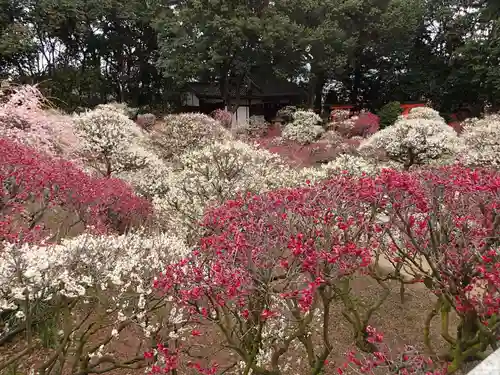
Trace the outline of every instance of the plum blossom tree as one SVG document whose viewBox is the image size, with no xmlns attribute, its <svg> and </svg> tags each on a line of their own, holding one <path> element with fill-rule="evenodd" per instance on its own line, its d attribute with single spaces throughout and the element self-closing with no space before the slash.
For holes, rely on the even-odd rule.
<svg viewBox="0 0 500 375">
<path fill-rule="evenodd" d="M 500 168 L 500 114 L 488 115 L 482 119 L 473 119 L 466 121 L 461 137 L 466 146 L 463 153 L 463 160 L 466 165 L 473 166 L 478 166 Z"/>
<path fill-rule="evenodd" d="M 338 156 L 332 161 L 322 165 L 321 168 L 329 178 L 336 174 L 346 173 L 351 174 L 357 176 L 370 175 L 374 175 L 379 172 L 380 168 L 375 163 L 360 156 L 355 156 L 347 154 L 343 154 Z"/>
<path fill-rule="evenodd" d="M 365 339 L 365 331 L 371 316 L 388 295 L 387 287 L 380 281 L 384 294 L 365 312 L 360 312 L 349 293 L 351 276 L 358 271 L 367 270 L 370 263 L 371 234 L 376 228 L 374 213 L 365 215 L 370 196 L 362 186 L 363 182 L 347 177 L 341 177 L 334 181 L 314 187 L 281 190 L 258 196 L 244 195 L 208 212 L 204 219 L 205 235 L 192 255 L 179 263 L 170 265 L 156 283 L 156 287 L 173 297 L 177 304 L 186 308 L 191 319 L 219 328 L 227 344 L 239 358 L 242 373 L 269 374 L 285 374 L 298 355 L 305 355 L 308 374 L 320 374 L 332 350 L 330 312 L 333 302 L 339 299 L 343 303 L 357 343 L 365 350 L 374 349 Z"/>
<path fill-rule="evenodd" d="M 447 125 L 437 112 L 429 108 L 416 108 L 410 113 L 411 117 L 401 118 L 393 125 L 383 129 L 376 133 L 361 144 L 359 149 L 362 151 L 369 149 L 383 149 L 391 159 L 400 163 L 407 169 L 415 165 L 427 164 L 436 162 L 441 163 L 453 160 L 462 149 L 462 143 L 453 129 Z"/>
<path fill-rule="evenodd" d="M 3 243 L 0 255 L 0 311 L 3 323 L 6 319 L 8 324 L 1 324 L 0 338 L 4 340 L 19 332 L 25 333 L 26 340 L 18 344 L 16 354 L 0 358 L 0 371 L 21 360 L 24 370 L 53 375 L 60 373 L 60 368 L 69 368 L 75 374 L 103 373 L 117 369 L 138 369 L 146 367 L 148 362 L 143 353 L 158 340 L 168 339 L 170 333 L 177 331 L 183 326 L 182 311 L 172 308 L 168 300 L 152 289 L 153 277 L 172 261 L 187 255 L 189 250 L 178 238 L 165 234 L 152 234 L 141 231 L 119 236 L 113 235 L 104 236 L 84 234 L 71 239 L 63 239 L 60 244 L 38 246 L 27 244 Z M 134 333 L 134 340 L 127 340 L 127 345 L 134 345 L 137 353 L 116 355 L 112 349 L 113 344 L 120 341 L 127 330 Z M 42 345 L 50 345 L 53 349 L 50 355 L 38 361 L 31 361 L 29 355 Z M 39 341 L 35 336 L 34 324 L 40 325 L 44 324 L 48 333 Z"/>
<path fill-rule="evenodd" d="M 303 184 L 312 177 L 308 175 L 309 170 L 301 171 L 295 171 L 288 167 L 279 156 L 268 151 L 239 141 L 225 141 L 212 143 L 198 150 L 184 153 L 179 157 L 176 168 L 171 171 L 165 179 L 169 189 L 162 194 L 156 195 L 153 202 L 157 214 L 168 227 L 179 235 L 196 238 L 200 231 L 199 222 L 202 218 L 207 208 L 233 198 L 239 193 L 252 192 L 258 193 L 283 187 Z"/>
<path fill-rule="evenodd" d="M 423 355 L 414 346 L 406 345 L 402 351 L 395 353 L 384 341 L 384 335 L 373 327 L 369 326 L 367 329 L 368 341 L 379 344 L 379 351 L 366 355 L 360 354 L 353 351 L 347 353 L 346 360 L 342 366 L 337 368 L 337 374 L 342 375 L 349 369 L 357 373 L 369 375 L 376 375 L 382 372 L 387 375 L 446 375 L 447 371 L 445 367 L 435 369 L 436 367 L 431 359 Z"/>
<path fill-rule="evenodd" d="M 500 180 L 497 172 L 489 170 L 472 170 L 455 166 L 409 172 L 384 170 L 379 176 L 356 178 L 345 175 L 313 186 L 280 190 L 256 196 L 246 194 L 209 211 L 203 221 L 205 235 L 194 252 L 179 263 L 169 265 L 155 285 L 186 310 L 186 319 L 220 329 L 225 345 L 238 356 L 241 373 L 269 374 L 288 373 L 290 360 L 302 356 L 306 359 L 307 373 L 320 374 L 333 348 L 330 336 L 329 312 L 333 302 L 342 304 L 346 321 L 352 326 L 355 341 L 359 348 L 374 355 L 375 359 L 358 360 L 360 368 L 369 371 L 386 366 L 397 375 L 412 373 L 396 366 L 399 360 L 386 351 L 370 327 L 370 318 L 388 296 L 386 280 L 393 279 L 403 282 L 403 270 L 415 282 L 421 281 L 436 298 L 436 305 L 428 313 L 423 329 L 423 339 L 434 363 L 447 362 L 447 371 L 453 373 L 469 359 L 483 358 L 488 347 L 497 348 L 499 322 L 498 317 L 500 296 L 499 205 Z M 383 292 L 379 300 L 362 313 L 351 294 L 350 281 L 357 272 L 368 273 L 380 286 Z M 439 314 L 441 321 L 441 335 L 451 346 L 443 353 L 435 353 L 430 337 L 431 322 Z M 178 365 L 190 350 L 185 347 L 168 348 L 162 345 L 160 357 Z M 406 367 L 413 363 L 421 373 L 433 363 L 413 356 L 411 360 L 402 359 Z M 393 264 L 393 271 L 385 275 L 378 273 L 377 262 L 383 256 Z M 216 373 L 220 369 L 190 362 L 200 373 Z M 460 320 L 455 334 L 450 333 L 450 315 L 453 310 Z M 156 369 L 167 372 L 173 368 L 164 363 Z"/>
<path fill-rule="evenodd" d="M 66 116 L 54 110 L 49 112 L 50 104 L 41 93 L 36 86 L 24 85 L 25 86 L 13 87 L 11 94 L 7 96 L 5 101 L 0 102 L 0 137 L 7 138 L 34 148 L 40 151 L 53 155 L 61 155 L 66 157 L 75 158 L 74 153 L 80 141 L 76 135 L 75 128 L 70 116 Z"/>
<path fill-rule="evenodd" d="M 423 280 L 424 285 L 438 298 L 435 307 L 428 313 L 423 331 L 425 345 L 434 358 L 449 361 L 448 372 L 455 372 L 466 360 L 483 358 L 488 347 L 497 348 L 499 322 L 498 317 L 500 294 L 500 230 L 500 177 L 497 172 L 485 170 L 472 170 L 456 166 L 432 170 L 424 170 L 410 174 L 386 170 L 375 180 L 384 203 L 381 221 L 385 223 L 382 228 L 378 251 L 391 261 L 396 269 L 404 268 L 407 273 Z M 441 335 L 451 347 L 448 352 L 438 354 L 434 352 L 430 337 L 430 322 L 439 314 L 441 321 Z M 452 310 L 460 319 L 455 336 L 451 334 L 449 317 Z"/>
<path fill-rule="evenodd" d="M 159 158 L 147 149 L 144 144 L 148 141 L 145 133 L 131 120 L 119 111 L 103 107 L 75 116 L 74 120 L 79 134 L 83 141 L 79 150 L 86 162 L 102 175 L 108 177 L 119 173 L 143 169 L 152 163 L 159 164 Z"/>
<path fill-rule="evenodd" d="M 94 178 L 86 174 L 71 162 L 49 156 L 7 139 L 0 138 L 0 189 L 2 221 L 0 223 L 0 239 L 12 242 L 33 242 L 38 243 L 54 236 L 59 237 L 75 226 L 81 224 L 102 233 L 111 230 L 128 228 L 135 220 L 144 221 L 151 214 L 151 207 L 149 202 L 136 196 L 126 183 L 118 179 Z M 58 226 L 54 227 L 54 213 L 59 213 L 61 220 L 55 222 L 64 224 L 64 228 Z"/>
<path fill-rule="evenodd" d="M 293 121 L 284 127 L 282 134 L 284 139 L 295 141 L 301 144 L 308 144 L 318 139 L 325 131 L 323 127 L 321 126 L 322 120 L 316 113 L 309 111 L 299 111 L 292 113 Z"/>
<path fill-rule="evenodd" d="M 230 133 L 222 126 L 220 122 L 206 115 L 199 113 L 181 113 L 183 114 L 170 115 L 166 116 L 161 124 L 155 130 L 152 134 L 153 139 L 157 149 L 162 157 L 167 160 L 179 156 L 185 152 L 205 146 L 212 142 L 231 138 Z"/>
</svg>

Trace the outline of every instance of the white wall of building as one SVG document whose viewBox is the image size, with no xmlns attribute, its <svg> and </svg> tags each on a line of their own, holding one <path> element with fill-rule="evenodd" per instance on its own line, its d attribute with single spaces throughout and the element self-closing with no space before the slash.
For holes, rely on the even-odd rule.
<svg viewBox="0 0 500 375">
<path fill-rule="evenodd" d="M 246 124 L 248 121 L 250 116 L 249 113 L 249 106 L 239 106 L 237 110 L 233 115 L 232 120 L 232 125 L 235 125 L 240 124 L 238 125 Z"/>
<path fill-rule="evenodd" d="M 187 92 L 185 95 L 184 99 L 184 103 L 183 103 L 185 106 L 198 107 L 200 106 L 199 99 L 195 94 L 191 92 Z"/>
</svg>

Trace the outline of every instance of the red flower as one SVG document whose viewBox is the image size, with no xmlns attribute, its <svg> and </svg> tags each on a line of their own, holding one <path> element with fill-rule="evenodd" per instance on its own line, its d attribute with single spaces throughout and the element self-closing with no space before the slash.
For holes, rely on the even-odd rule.
<svg viewBox="0 0 500 375">
<path fill-rule="evenodd" d="M 191 332 L 191 335 L 195 337 L 197 336 L 201 336 L 202 335 L 201 331 L 193 329 Z"/>
<path fill-rule="evenodd" d="M 261 318 L 264 319 L 264 320 L 274 316 L 276 314 L 271 311 L 267 309 L 264 309 L 261 313 Z"/>
</svg>

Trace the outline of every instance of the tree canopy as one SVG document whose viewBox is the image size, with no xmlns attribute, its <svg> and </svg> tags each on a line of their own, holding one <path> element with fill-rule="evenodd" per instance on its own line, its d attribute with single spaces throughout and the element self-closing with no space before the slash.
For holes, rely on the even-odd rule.
<svg viewBox="0 0 500 375">
<path fill-rule="evenodd" d="M 391 101 L 431 101 L 441 112 L 452 112 L 464 107 L 478 113 L 486 106 L 500 109 L 500 5 L 490 0 L 154 0 L 0 0 L 0 77 L 20 82 L 38 82 L 59 105 L 71 110 L 81 106 L 92 106 L 111 100 L 124 101 L 136 106 L 148 106 L 160 109 L 177 100 L 184 85 L 190 81 L 209 81 L 217 83 L 226 102 L 231 107 L 231 92 L 239 92 L 254 71 L 299 82 L 308 94 L 307 104 L 320 110 L 325 103 L 350 103 L 376 109 Z"/>
</svg>

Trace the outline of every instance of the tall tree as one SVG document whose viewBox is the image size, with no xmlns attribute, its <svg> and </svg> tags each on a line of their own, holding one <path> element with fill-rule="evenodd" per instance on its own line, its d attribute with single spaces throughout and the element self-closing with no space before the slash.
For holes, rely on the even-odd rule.
<svg viewBox="0 0 500 375">
<path fill-rule="evenodd" d="M 303 64 L 308 64 L 310 68 L 307 78 L 310 96 L 310 102 L 316 109 L 320 109 L 326 85 L 334 83 L 337 91 L 335 97 L 357 104 L 369 101 L 378 100 L 382 95 L 381 91 L 388 91 L 388 86 L 397 79 L 399 73 L 403 71 L 419 27 L 423 10 L 423 0 L 328 0 L 324 1 L 312 0 L 305 1 L 288 0 L 280 2 L 283 12 L 289 14 L 292 21 L 303 27 L 301 43 L 303 50 Z"/>
<path fill-rule="evenodd" d="M 24 72 L 27 68 L 36 48 L 32 40 L 32 35 L 29 28 L 26 17 L 25 0 L 0 0 L 0 79 L 3 75 L 4 78 L 16 73 Z"/>
<path fill-rule="evenodd" d="M 9 35 L 18 36 L 22 34 L 3 32 L 0 41 L 0 61 L 5 60 L 10 66 L 5 65 L 11 76 L 21 81 L 43 82 L 43 86 L 54 99 L 59 99 L 60 104 L 71 109 L 78 105 L 91 106 L 110 99 L 129 102 L 135 105 L 161 103 L 164 99 L 164 91 L 171 91 L 168 83 L 159 73 L 155 63 L 157 47 L 157 34 L 151 25 L 156 13 L 157 2 L 148 0 L 26 0 L 19 1 L 1 0 L 3 10 L 0 29 L 20 25 L 30 34 L 26 40 L 31 41 L 29 57 L 20 58 L 19 54 L 6 60 L 8 48 L 18 47 L 19 43 L 9 40 Z"/>
<path fill-rule="evenodd" d="M 248 79 L 251 73 L 255 68 L 273 61 L 273 54 L 282 40 L 289 40 L 292 27 L 281 18 L 272 2 L 265 0 L 180 0 L 173 6 L 165 9 L 156 26 L 159 32 L 159 65 L 167 76 L 171 77 L 182 83 L 203 78 L 217 82 L 222 96 L 229 110 L 234 112 L 237 108 L 239 94 L 244 86 L 249 84 Z M 274 57 L 278 60 L 284 56 L 278 51 Z"/>
<path fill-rule="evenodd" d="M 498 42 L 498 18 L 485 0 L 440 0 L 436 1 L 426 0 L 425 12 L 419 37 L 413 48 L 406 74 L 402 78 L 401 87 L 433 102 L 434 106 L 444 112 L 452 112 L 463 106 L 467 106 L 476 114 L 481 113 L 485 102 L 498 103 L 498 95 L 496 78 L 499 74 L 497 69 L 499 55 L 495 53 Z"/>
<path fill-rule="evenodd" d="M 298 50 L 298 55 L 294 60 L 295 65 L 308 68 L 302 75 L 308 87 L 309 106 L 321 109 L 323 87 L 331 75 L 335 74 L 345 63 L 346 55 L 345 51 L 346 41 L 345 33 L 340 28 L 336 10 L 340 5 L 342 1 L 336 0 L 285 0 L 278 3 L 279 11 L 288 16 L 289 22 L 296 25 L 298 32 L 295 36 L 297 40 L 289 39 L 290 43 L 296 43 Z"/>
<path fill-rule="evenodd" d="M 421 23 L 423 11 L 423 0 L 352 0 L 344 2 L 337 10 L 337 16 L 347 38 L 346 48 L 347 54 L 347 62 L 343 74 L 333 78 L 341 81 L 346 95 L 351 103 L 378 107 L 384 102 L 387 96 L 391 96 L 398 83 L 399 78 L 404 71 Z"/>
</svg>

